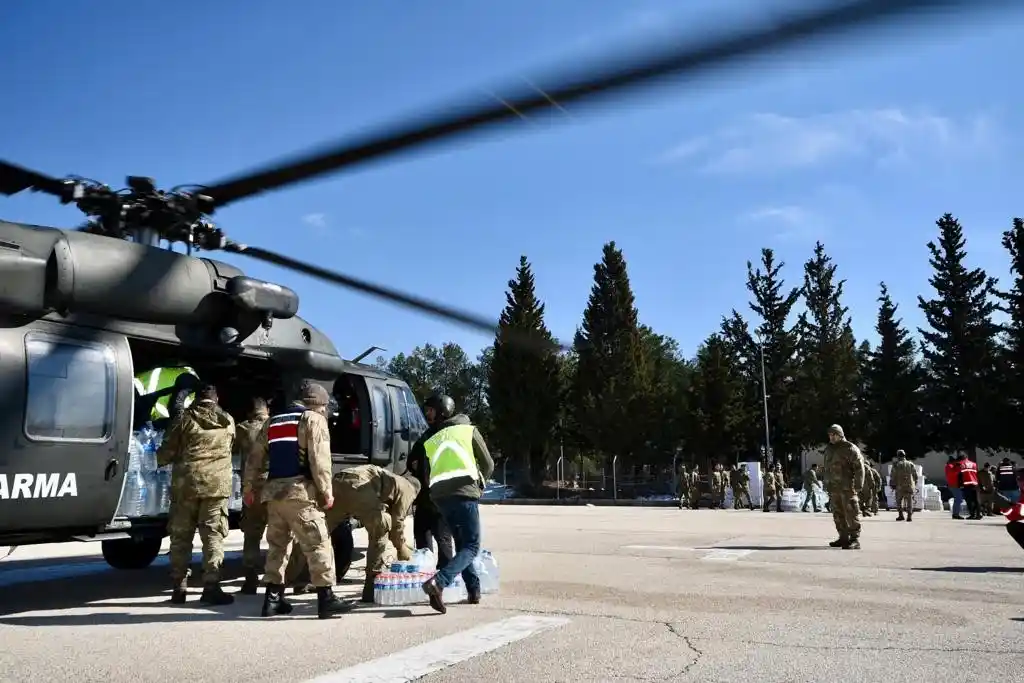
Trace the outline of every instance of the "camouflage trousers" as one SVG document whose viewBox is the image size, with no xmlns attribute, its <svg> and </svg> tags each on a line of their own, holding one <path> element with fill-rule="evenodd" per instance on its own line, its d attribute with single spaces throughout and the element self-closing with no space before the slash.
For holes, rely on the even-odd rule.
<svg viewBox="0 0 1024 683">
<path fill-rule="evenodd" d="M 860 513 L 860 501 L 856 493 L 845 491 L 835 491 L 829 491 L 830 506 L 836 529 L 841 538 L 859 538 L 861 530 Z"/>
<path fill-rule="evenodd" d="M 397 480 L 400 485 L 395 491 L 382 491 L 372 484 L 358 485 L 342 475 L 334 477 L 332 489 L 335 501 L 334 506 L 326 512 L 326 527 L 329 535 L 349 517 L 356 518 L 365 529 L 368 537 L 366 560 L 367 577 L 383 570 L 397 557 L 397 561 L 408 561 L 411 557 L 412 549 L 406 540 L 405 520 L 415 499 L 415 491 Z M 286 577 L 290 582 L 296 579 L 305 567 L 304 557 L 297 556 L 292 558 L 286 572 Z M 396 552 L 391 553 L 388 543 L 389 539 Z M 388 486 L 394 480 L 388 479 Z M 383 502 L 382 497 L 391 502 Z"/>
<path fill-rule="evenodd" d="M 335 569 L 333 551 L 323 512 L 314 501 L 298 499 L 271 500 L 266 503 L 267 517 L 267 538 L 268 548 L 264 571 L 264 581 L 268 584 L 281 585 L 285 583 L 285 570 L 291 556 L 301 555 L 308 565 L 310 574 L 310 583 L 317 587 L 332 587 L 335 583 Z M 294 552 L 293 537 L 299 552 Z"/>
<path fill-rule="evenodd" d="M 914 489 L 910 487 L 899 487 L 895 489 L 895 499 L 897 511 L 900 513 L 913 511 L 913 501 Z"/>
<path fill-rule="evenodd" d="M 733 504 L 734 509 L 741 509 L 741 507 L 748 507 L 752 505 L 750 498 L 749 487 L 741 485 L 736 485 L 732 487 L 734 503 Z"/>
<path fill-rule="evenodd" d="M 260 502 L 260 494 L 257 490 L 255 494 L 255 501 L 253 505 L 247 505 L 242 508 L 239 526 L 244 535 L 242 558 L 243 567 L 246 571 L 259 573 L 263 568 L 261 545 L 262 540 L 267 527 L 267 514 L 266 503 Z"/>
<path fill-rule="evenodd" d="M 763 509 L 767 511 L 774 501 L 777 510 L 781 510 L 781 496 L 775 488 L 763 488 Z"/>
<path fill-rule="evenodd" d="M 720 485 L 713 490 L 713 496 L 714 502 L 719 508 L 724 507 L 726 495 L 726 488 L 724 485 Z"/>
<path fill-rule="evenodd" d="M 877 514 L 878 510 L 878 490 L 872 481 L 865 485 L 860 494 L 859 503 L 862 514 Z"/>
<path fill-rule="evenodd" d="M 685 506 L 688 506 L 690 502 L 690 492 L 689 488 L 677 488 L 677 494 L 679 498 L 678 505 L 679 509 L 681 509 Z"/>
<path fill-rule="evenodd" d="M 690 507 L 695 510 L 699 508 L 700 500 L 701 497 L 699 485 L 694 483 L 690 490 L 689 499 L 690 503 Z"/>
<path fill-rule="evenodd" d="M 190 568 L 194 538 L 198 529 L 203 551 L 203 583 L 215 583 L 219 581 L 224 558 L 224 541 L 229 531 L 228 516 L 228 498 L 174 498 L 171 503 L 169 511 L 168 528 L 170 538 L 169 561 L 172 581 L 177 584 L 186 581 L 191 573 Z"/>
</svg>

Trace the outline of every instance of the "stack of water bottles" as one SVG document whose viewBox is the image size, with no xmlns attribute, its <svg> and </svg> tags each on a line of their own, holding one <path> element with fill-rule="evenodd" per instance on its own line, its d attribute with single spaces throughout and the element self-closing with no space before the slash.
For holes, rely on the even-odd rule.
<svg viewBox="0 0 1024 683">
<path fill-rule="evenodd" d="M 383 606 L 393 606 L 427 603 L 427 596 L 422 590 L 422 584 L 434 575 L 436 562 L 434 554 L 428 549 L 417 549 L 409 562 L 397 562 L 391 565 L 390 571 L 379 573 L 375 581 L 374 590 L 374 603 Z M 474 560 L 474 566 L 481 581 L 481 593 L 497 593 L 499 584 L 498 563 L 491 552 L 484 550 Z M 466 588 L 461 576 L 457 576 L 454 582 L 444 590 L 443 596 L 444 602 L 455 603 L 465 600 L 467 596 Z"/>
<path fill-rule="evenodd" d="M 131 518 L 155 516 L 166 513 L 169 508 L 170 466 L 157 468 L 156 452 L 160 445 L 163 434 L 154 428 L 151 422 L 147 422 L 140 430 L 131 436 L 129 447 L 129 456 L 118 515 Z"/>
</svg>

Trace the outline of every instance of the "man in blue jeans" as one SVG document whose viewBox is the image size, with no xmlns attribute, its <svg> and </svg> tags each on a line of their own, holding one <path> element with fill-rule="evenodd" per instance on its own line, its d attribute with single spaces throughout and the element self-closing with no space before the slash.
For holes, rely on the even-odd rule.
<svg viewBox="0 0 1024 683">
<path fill-rule="evenodd" d="M 452 535 L 455 548 L 455 556 L 422 586 L 434 611 L 446 613 L 442 592 L 461 574 L 464 580 L 469 603 L 479 604 L 481 593 L 480 580 L 471 564 L 480 550 L 479 500 L 486 480 L 492 474 L 494 466 L 485 442 L 479 431 L 464 414 L 455 414 L 454 400 L 444 395 L 433 395 L 425 403 L 425 416 L 437 426 L 437 431 L 424 442 L 430 497 L 443 517 Z"/>
</svg>

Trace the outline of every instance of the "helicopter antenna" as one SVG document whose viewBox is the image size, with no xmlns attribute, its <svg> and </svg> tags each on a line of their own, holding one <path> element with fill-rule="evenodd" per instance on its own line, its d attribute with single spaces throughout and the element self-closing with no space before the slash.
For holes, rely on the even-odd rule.
<svg viewBox="0 0 1024 683">
<path fill-rule="evenodd" d="M 367 357 L 373 352 L 378 350 L 384 352 L 388 351 L 385 348 L 377 346 L 371 346 L 359 355 L 352 360 L 353 363 L 358 363 Z"/>
</svg>

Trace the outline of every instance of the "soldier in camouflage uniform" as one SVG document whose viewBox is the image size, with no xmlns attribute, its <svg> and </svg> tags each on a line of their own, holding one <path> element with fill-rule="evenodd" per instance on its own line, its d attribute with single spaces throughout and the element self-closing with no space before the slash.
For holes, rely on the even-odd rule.
<svg viewBox="0 0 1024 683">
<path fill-rule="evenodd" d="M 690 494 L 691 476 L 685 465 L 680 466 L 678 473 L 678 477 L 677 490 L 679 498 L 678 506 L 680 510 L 685 506 L 689 507 L 690 501 Z"/>
<path fill-rule="evenodd" d="M 266 476 L 261 498 L 266 505 L 268 549 L 264 571 L 266 585 L 262 616 L 290 614 L 293 606 L 284 599 L 284 575 L 294 541 L 306 558 L 317 594 L 318 618 L 326 619 L 351 610 L 352 604 L 341 600 L 332 592 L 336 579 L 333 553 L 324 513 L 334 505 L 331 477 L 332 469 L 329 426 L 325 414 L 330 395 L 320 384 L 306 380 L 300 385 L 294 399 L 267 420 L 254 447 L 254 461 L 267 463 L 267 470 L 247 472 L 245 504 L 254 502 L 253 488 L 256 481 Z"/>
<path fill-rule="evenodd" d="M 405 521 L 420 489 L 420 482 L 414 478 L 398 475 L 375 465 L 362 465 L 343 470 L 333 478 L 334 505 L 326 514 L 327 530 L 331 533 L 350 516 L 358 520 L 366 530 L 368 537 L 365 578 L 361 601 L 372 603 L 374 599 L 374 585 L 377 575 L 391 563 L 395 556 L 390 553 L 388 540 L 394 548 L 399 562 L 410 560 L 412 550 L 405 537 Z M 290 582 L 305 569 L 305 558 L 295 553 L 286 573 Z"/>
<path fill-rule="evenodd" d="M 232 453 L 235 437 L 235 424 L 232 417 L 219 406 L 216 388 L 208 384 L 199 391 L 197 401 L 181 413 L 168 430 L 157 453 L 157 465 L 173 465 L 168 523 L 173 604 L 186 602 L 194 536 L 198 528 L 203 548 L 203 584 L 202 602 L 217 605 L 232 604 L 233 597 L 223 592 L 219 584 L 224 556 L 224 540 L 228 533 L 228 503 L 232 490 Z"/>
<path fill-rule="evenodd" d="M 694 510 L 698 510 L 701 496 L 700 483 L 700 476 L 697 464 L 694 463 L 689 474 L 690 480 L 690 508 Z"/>
<path fill-rule="evenodd" d="M 862 455 L 865 474 L 863 487 L 860 493 L 859 499 L 860 511 L 862 517 L 872 517 L 871 502 L 872 495 L 877 499 L 877 490 L 874 486 L 873 476 L 871 474 L 873 467 L 870 459 Z"/>
<path fill-rule="evenodd" d="M 803 479 L 803 487 L 805 494 L 805 498 L 800 511 L 807 512 L 808 503 L 812 503 L 814 512 L 820 511 L 815 489 L 820 484 L 818 478 L 817 465 L 815 462 L 805 473 Z"/>
<path fill-rule="evenodd" d="M 860 549 L 859 539 L 861 530 L 859 493 L 864 489 L 865 470 L 863 458 L 857 446 L 847 440 L 841 426 L 834 424 L 829 427 L 828 434 L 829 441 L 824 450 L 823 478 L 830 500 L 830 507 L 839 538 L 829 544 L 832 547 L 840 547 L 844 549 Z"/>
<path fill-rule="evenodd" d="M 260 574 L 263 568 L 263 560 L 261 550 L 261 543 L 267 525 L 266 506 L 262 499 L 262 489 L 266 479 L 267 464 L 264 459 L 266 452 L 255 447 L 263 427 L 269 416 L 267 401 L 261 397 L 254 397 L 247 419 L 237 424 L 236 435 L 236 451 L 241 456 L 242 466 L 243 496 L 245 500 L 251 500 L 252 504 L 244 504 L 239 525 L 244 535 L 242 558 L 246 578 L 239 592 L 249 595 L 257 594 Z M 249 471 L 261 473 L 252 477 L 247 476 Z"/>
<path fill-rule="evenodd" d="M 985 463 L 983 468 L 978 472 L 979 484 L 979 501 L 981 509 L 983 515 L 994 515 L 993 507 L 995 488 L 995 473 L 990 463 Z"/>
<path fill-rule="evenodd" d="M 882 486 L 882 477 L 875 463 L 871 462 L 868 473 L 871 477 L 872 492 L 870 498 L 870 510 L 873 516 L 879 515 L 879 496 Z"/>
<path fill-rule="evenodd" d="M 915 466 L 906 459 L 904 450 L 898 450 L 891 471 L 889 485 L 894 491 L 898 516 L 896 521 L 912 521 L 913 507 L 913 497 L 918 481 L 918 474 Z"/>
<path fill-rule="evenodd" d="M 724 508 L 725 487 L 725 475 L 723 467 L 720 463 L 716 463 L 712 469 L 710 485 L 712 497 L 712 507 L 719 509 Z"/>
<path fill-rule="evenodd" d="M 744 505 L 751 510 L 753 509 L 749 488 L 750 482 L 750 474 L 746 467 L 739 468 L 739 466 L 731 477 L 731 482 L 734 494 L 734 509 L 739 509 Z M 745 504 L 741 501 L 746 500 Z"/>
<path fill-rule="evenodd" d="M 774 500 L 777 512 L 782 512 L 781 507 L 781 497 L 785 484 L 780 462 L 776 462 L 772 470 L 768 471 L 764 476 L 763 485 L 763 512 L 769 512 L 771 503 Z"/>
</svg>

